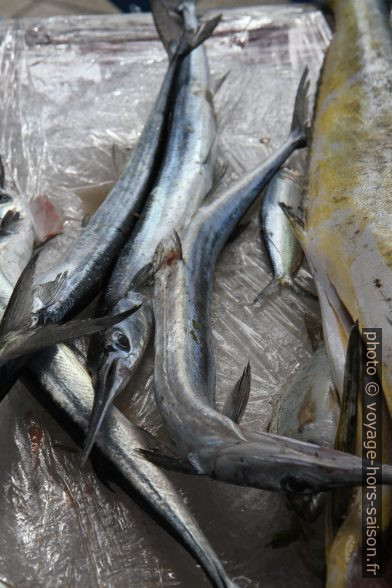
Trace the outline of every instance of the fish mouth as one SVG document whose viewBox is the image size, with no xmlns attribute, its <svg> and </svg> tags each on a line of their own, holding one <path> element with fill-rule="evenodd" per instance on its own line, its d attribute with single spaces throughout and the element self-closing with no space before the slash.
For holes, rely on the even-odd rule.
<svg viewBox="0 0 392 588">
<path fill-rule="evenodd" d="M 120 357 L 116 351 L 110 351 L 104 354 L 105 356 L 96 376 L 96 388 L 94 402 L 83 449 L 81 457 L 81 464 L 84 465 L 88 458 L 104 419 L 111 404 L 117 395 L 125 388 L 131 377 L 131 371 L 126 368 L 123 364 L 124 357 Z"/>
</svg>

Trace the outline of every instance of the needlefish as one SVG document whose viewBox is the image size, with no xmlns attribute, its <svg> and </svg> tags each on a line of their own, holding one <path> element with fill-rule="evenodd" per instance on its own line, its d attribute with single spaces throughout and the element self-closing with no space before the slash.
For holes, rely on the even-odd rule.
<svg viewBox="0 0 392 588">
<path fill-rule="evenodd" d="M 183 248 L 177 234 L 172 234 L 163 240 L 157 249 L 154 262 L 156 270 L 154 282 L 155 346 L 154 382 L 156 401 L 169 432 L 176 444 L 180 458 L 159 451 L 141 451 L 154 462 L 169 468 L 196 474 L 203 474 L 227 482 L 271 490 L 312 493 L 329 488 L 362 483 L 362 462 L 360 458 L 318 446 L 266 433 L 256 433 L 247 431 L 213 408 L 215 380 L 210 308 L 213 271 L 217 256 L 240 219 L 253 203 L 272 176 L 297 147 L 303 146 L 306 139 L 306 99 L 308 87 L 307 70 L 300 83 L 294 110 L 292 127 L 288 139 L 265 163 L 241 179 L 212 202 L 201 207 L 191 220 L 182 236 Z M 392 483 L 392 467 L 384 466 L 383 473 L 386 483 Z M 239 385 L 238 390 L 247 389 Z"/>
<path fill-rule="evenodd" d="M 219 21 L 216 17 L 200 26 L 196 31 L 178 27 L 176 31 L 177 36 L 170 39 L 169 65 L 155 103 L 123 173 L 107 197 L 58 263 L 37 280 L 31 296 L 32 308 L 29 321 L 26 315 L 21 321 L 14 324 L 9 320 L 2 324 L 2 333 L 7 336 L 8 347 L 12 339 L 12 352 L 21 355 L 30 351 L 35 341 L 35 349 L 42 345 L 42 326 L 55 325 L 72 317 L 93 299 L 111 268 L 114 259 L 133 227 L 135 215 L 147 197 L 162 160 L 166 131 L 175 90 L 179 66 L 184 57 L 210 35 Z M 15 360 L 9 352 L 1 357 L 1 396 L 5 395 L 16 380 L 21 360 Z M 45 344 L 61 341 L 60 331 L 53 327 L 46 330 Z M 15 297 L 9 301 L 14 307 L 8 311 L 8 317 L 16 317 L 21 314 L 15 304 L 20 302 L 20 297 Z M 157 19 L 163 14 L 158 0 L 153 1 L 158 4 Z M 28 350 L 24 344 L 26 337 L 31 345 Z M 37 329 L 38 337 L 31 336 Z"/>
<path fill-rule="evenodd" d="M 149 510 L 156 514 L 158 522 L 165 521 L 167 527 L 172 533 L 187 549 L 201 566 L 216 588 L 235 588 L 235 584 L 229 579 L 218 556 L 211 546 L 180 495 L 161 469 L 150 463 L 136 453 L 135 449 L 143 446 L 147 448 L 151 445 L 148 433 L 131 423 L 115 407 L 111 407 L 96 440 L 97 452 L 92 462 L 99 464 L 104 463 L 114 480 L 124 491 L 133 496 L 135 491 L 141 496 Z M 94 391 L 90 375 L 84 364 L 84 360 L 63 343 L 40 350 L 33 355 L 21 373 L 21 379 L 25 386 L 75 440 L 81 444 L 87 429 L 93 403 Z M 33 243 L 32 218 L 25 216 L 19 238 L 21 245 L 26 237 L 26 243 L 19 250 L 19 272 L 30 256 Z M 11 283 L 5 275 L 0 264 L 0 317 L 13 291 Z M 0 258 L 2 264 L 4 259 L 3 251 L 6 241 L 0 230 Z M 53 220 L 54 216 L 52 211 L 48 220 Z M 18 270 L 13 271 L 14 280 Z"/>
<path fill-rule="evenodd" d="M 203 46 L 199 46 L 183 60 L 179 72 L 170 131 L 166 151 L 158 177 L 141 216 L 130 238 L 124 247 L 116 264 L 101 302 L 101 313 L 112 315 L 125 310 L 134 304 L 143 303 L 139 311 L 132 318 L 117 325 L 91 341 L 89 354 L 91 370 L 96 376 L 96 394 L 92 416 L 82 461 L 86 460 L 101 422 L 111 401 L 128 383 L 140 362 L 147 346 L 153 326 L 153 314 L 150 299 L 151 264 L 154 252 L 161 239 L 175 228 L 179 230 L 198 208 L 202 200 L 212 188 L 217 141 L 216 124 L 211 83 L 206 53 Z M 183 26 L 193 35 L 198 28 L 194 1 L 188 0 L 180 4 Z M 166 49 L 170 49 L 168 38 L 179 36 L 178 21 L 167 13 L 167 26 L 161 37 Z M 157 23 L 158 29 L 162 18 Z"/>
</svg>

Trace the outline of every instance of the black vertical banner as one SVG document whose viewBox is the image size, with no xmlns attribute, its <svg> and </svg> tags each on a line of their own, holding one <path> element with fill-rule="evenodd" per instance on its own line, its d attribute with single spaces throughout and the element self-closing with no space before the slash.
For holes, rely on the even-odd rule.
<svg viewBox="0 0 392 588">
<path fill-rule="evenodd" d="M 382 461 L 382 384 L 378 376 L 377 371 L 381 374 L 382 354 L 382 328 L 363 328 L 362 333 L 363 346 L 362 353 L 362 380 L 361 384 L 362 392 L 362 477 L 363 481 L 362 496 L 362 578 L 382 578 L 382 488 L 381 484 L 382 474 L 380 465 Z"/>
</svg>

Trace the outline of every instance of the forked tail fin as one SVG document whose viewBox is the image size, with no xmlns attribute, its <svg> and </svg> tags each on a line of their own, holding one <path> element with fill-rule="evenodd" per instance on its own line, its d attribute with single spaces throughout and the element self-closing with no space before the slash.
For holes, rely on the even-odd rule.
<svg viewBox="0 0 392 588">
<path fill-rule="evenodd" d="M 183 23 L 181 17 L 171 13 L 163 0 L 151 0 L 151 7 L 155 25 L 157 29 L 159 36 L 171 60 L 175 57 L 184 56 L 203 43 L 206 39 L 210 37 L 221 19 L 220 15 L 213 18 L 203 23 L 195 29 L 189 29 Z"/>
</svg>

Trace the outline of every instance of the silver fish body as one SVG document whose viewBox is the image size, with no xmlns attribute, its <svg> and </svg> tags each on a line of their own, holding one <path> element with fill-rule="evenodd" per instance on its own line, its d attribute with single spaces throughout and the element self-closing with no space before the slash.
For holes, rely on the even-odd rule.
<svg viewBox="0 0 392 588">
<path fill-rule="evenodd" d="M 285 166 L 277 173 L 268 186 L 260 212 L 260 221 L 262 237 L 268 253 L 273 271 L 274 280 L 282 286 L 292 285 L 293 279 L 301 264 L 303 257 L 303 253 L 296 237 L 293 232 L 288 219 L 281 206 L 283 203 L 286 207 L 296 210 L 300 205 L 302 197 L 301 175 Z"/>
<path fill-rule="evenodd" d="M 167 427 L 179 450 L 196 471 L 227 482 L 271 490 L 311 493 L 341 485 L 354 485 L 362 483 L 362 461 L 354 456 L 295 440 L 264 433 L 254 433 L 244 430 L 213 408 L 215 382 L 210 313 L 213 271 L 217 257 L 236 225 L 274 174 L 296 148 L 304 144 L 304 118 L 297 115 L 297 109 L 303 102 L 302 92 L 307 85 L 303 77 L 298 93 L 291 134 L 285 144 L 261 166 L 247 175 L 208 205 L 203 205 L 182 234 L 182 247 L 177 235 L 173 234 L 162 242 L 156 251 L 155 260 L 156 269 L 154 290 L 155 338 L 155 365 L 154 380 L 156 400 Z M 384 480 L 392 481 L 392 468 L 383 468 Z M 159 463 L 159 456 L 150 457 Z"/>
<path fill-rule="evenodd" d="M 340 400 L 334 384 L 328 356 L 323 343 L 294 377 L 286 389 L 276 408 L 269 430 L 273 433 L 326 447 L 334 447 L 340 413 Z M 305 497 L 289 495 L 289 501 L 302 519 L 312 522 L 316 520 L 325 506 L 326 494 L 322 493 Z"/>
<path fill-rule="evenodd" d="M 176 89 L 176 97 L 168 142 L 160 171 L 142 214 L 129 240 L 123 249 L 113 272 L 105 294 L 105 306 L 109 306 L 120 298 L 126 296 L 133 278 L 142 267 L 151 262 L 156 248 L 160 241 L 174 229 L 179 230 L 197 210 L 202 200 L 212 187 L 217 140 L 216 129 L 216 120 L 213 103 L 209 70 L 205 48 L 201 45 L 185 58 L 180 68 Z"/>
<path fill-rule="evenodd" d="M 198 561 L 217 588 L 236 588 L 228 577 L 221 563 L 177 491 L 161 470 L 144 459 L 136 450 L 147 446 L 145 435 L 139 427 L 133 425 L 115 407 L 111 407 L 96 440 L 97 447 L 106 460 L 117 481 L 127 492 L 136 490 L 157 515 L 166 522 L 168 526 Z M 21 378 L 26 387 L 32 391 L 39 402 L 45 406 L 69 433 L 71 428 L 79 442 L 87 428 L 93 403 L 94 391 L 90 375 L 72 350 L 63 343 L 37 352 L 22 373 Z M 8 299 L 12 292 L 12 286 L 5 279 L 4 288 Z M 0 316 L 4 310 L 4 304 L 0 305 Z"/>
<path fill-rule="evenodd" d="M 226 482 L 270 490 L 313 494 L 321 490 L 341 486 L 362 484 L 362 462 L 359 458 L 330 449 L 271 434 L 250 432 L 240 427 L 212 407 L 214 384 L 213 355 L 211 345 L 211 327 L 209 321 L 211 269 L 196 267 L 195 259 L 187 247 L 187 235 L 184 239 L 184 261 L 174 242 L 167 244 L 161 253 L 160 268 L 155 276 L 154 311 L 156 324 L 155 347 L 155 368 L 154 377 L 156 400 L 169 431 L 182 455 L 192 464 L 194 471 Z M 383 468 L 384 482 L 392 483 L 392 469 L 387 466 Z M 202 231 L 199 253 L 208 236 Z M 196 230 L 194 220 L 191 231 Z"/>
<path fill-rule="evenodd" d="M 99 286 L 113 263 L 116 253 L 121 249 L 135 222 L 135 215 L 148 193 L 152 178 L 159 164 L 159 149 L 167 115 L 170 92 L 176 68 L 173 61 L 169 66 L 156 102 L 128 163 L 122 175 L 82 232 L 63 257 L 60 262 L 38 279 L 40 283 L 53 281 L 58 274 L 66 274 L 66 281 L 56 295 L 48 301 L 37 296 L 35 314 L 38 321 L 43 324 L 58 322 L 82 309 L 98 291 Z"/>
<path fill-rule="evenodd" d="M 102 306 L 105 313 L 116 313 L 121 301 L 138 295 L 143 295 L 143 304 L 138 315 L 101 334 L 91 345 L 101 350 L 95 356 L 92 366 L 97 375 L 97 398 L 86 448 L 85 459 L 93 441 L 93 434 L 102 419 L 107 406 L 114 396 L 126 386 L 143 357 L 153 326 L 153 314 L 150 302 L 149 288 L 134 278 L 151 262 L 158 243 L 174 229 L 179 230 L 190 219 L 212 187 L 217 141 L 215 112 L 213 106 L 208 62 L 204 47 L 200 46 L 185 58 L 180 67 L 173 113 L 165 155 L 159 174 L 151 194 L 133 233 L 121 252 L 104 295 Z M 187 2 L 187 13 L 186 24 L 193 28 L 197 26 L 194 4 Z M 122 376 L 113 381 L 113 374 L 121 372 Z M 122 346 L 118 344 L 120 330 Z"/>
<path fill-rule="evenodd" d="M 30 257 L 33 248 L 34 238 L 34 231 L 30 211 L 16 192 L 6 185 L 4 188 L 0 188 L 0 304 L 2 308 L 7 304 L 9 297 L 9 283 L 14 285 Z"/>
<path fill-rule="evenodd" d="M 322 345 L 295 376 L 285 391 L 284 395 L 279 403 L 271 430 L 281 435 L 290 437 L 328 447 L 334 446 L 339 419 L 340 409 L 340 400 L 334 385 L 328 356 L 324 345 Z"/>
<path fill-rule="evenodd" d="M 200 564 L 211 579 L 214 586 L 221 588 L 234 588 L 234 585 L 227 576 L 219 560 L 177 491 L 161 470 L 144 459 L 134 450 L 146 446 L 146 440 L 142 431 L 127 420 L 115 407 L 111 407 L 97 437 L 96 443 L 100 452 L 107 460 L 115 475 L 115 479 L 127 491 L 136 490 L 158 516 L 162 518 Z M 94 391 L 90 376 L 71 350 L 63 343 L 39 353 L 23 373 L 22 380 L 28 388 L 33 390 L 38 400 L 50 409 L 62 425 L 72 425 L 80 431 L 86 431 L 93 403 Z"/>
</svg>

